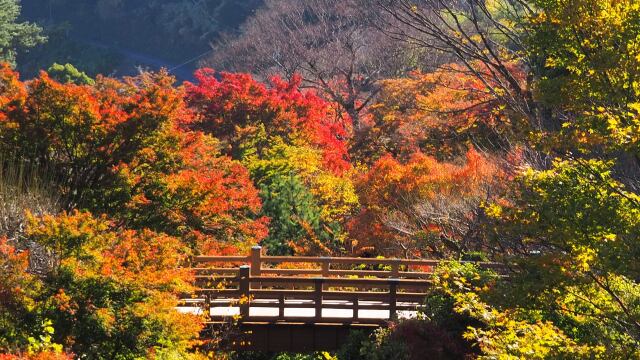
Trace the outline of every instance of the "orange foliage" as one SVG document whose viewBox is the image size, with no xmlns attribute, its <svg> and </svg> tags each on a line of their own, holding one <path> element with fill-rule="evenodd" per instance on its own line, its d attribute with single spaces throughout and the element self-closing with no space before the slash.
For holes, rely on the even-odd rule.
<svg viewBox="0 0 640 360">
<path fill-rule="evenodd" d="M 9 311 L 17 311 L 24 303 L 29 301 L 28 297 L 28 293 L 34 280 L 35 280 L 31 275 L 27 273 L 28 263 L 28 252 L 19 253 L 14 246 L 8 243 L 7 238 L 0 238 L 0 304 Z"/>
<path fill-rule="evenodd" d="M 19 77 L 17 73 L 13 71 L 9 65 L 5 63 L 0 63 L 0 122 L 5 122 L 10 121 L 6 114 L 14 112 L 22 106 L 24 101 L 26 98 L 26 89 L 23 83 L 19 81 Z M 4 127 L 8 125 L 3 125 Z"/>
<path fill-rule="evenodd" d="M 58 272 L 68 274 L 56 284 L 57 290 L 47 302 L 55 308 L 56 334 L 67 346 L 74 346 L 75 340 L 86 335 L 76 332 L 88 323 L 98 322 L 101 328 L 96 331 L 104 331 L 108 334 L 124 331 L 140 331 L 138 341 L 153 343 L 155 334 L 146 334 L 145 330 L 127 325 L 139 323 L 143 319 L 150 326 L 163 326 L 163 335 L 180 347 L 187 348 L 193 344 L 203 326 L 201 317 L 190 314 L 180 314 L 175 310 L 180 294 L 193 292 L 193 273 L 186 265 L 191 253 L 186 245 L 177 238 L 147 230 L 136 231 L 116 229 L 104 218 L 96 219 L 89 213 L 76 212 L 38 218 L 30 216 L 26 234 L 27 238 L 56 251 L 60 257 Z M 122 294 L 138 294 L 132 297 L 122 297 Z M 87 350 L 81 347 L 80 352 Z M 105 336 L 100 333 L 95 336 Z"/>
<path fill-rule="evenodd" d="M 363 253 L 389 254 L 407 256 L 423 256 L 422 252 L 429 252 L 428 246 L 419 246 L 420 238 L 446 237 L 453 240 L 462 235 L 458 231 L 455 223 L 464 221 L 473 216 L 474 206 L 479 205 L 479 201 L 486 196 L 487 189 L 497 178 L 499 173 L 495 164 L 472 149 L 466 153 L 466 161 L 464 165 L 440 162 L 434 158 L 418 152 L 413 154 L 405 164 L 388 155 L 382 157 L 357 182 L 362 208 L 361 213 L 350 223 L 350 232 L 356 241 L 354 251 Z"/>
<path fill-rule="evenodd" d="M 358 137 L 353 147 L 359 152 L 359 158 L 366 160 L 374 160 L 386 152 L 406 159 L 412 152 L 419 151 L 440 157 L 452 158 L 464 153 L 472 143 L 478 143 L 489 148 L 500 149 L 504 141 L 517 131 L 512 114 L 508 113 L 502 100 L 490 91 L 487 86 L 462 65 L 451 64 L 431 73 L 414 72 L 408 78 L 390 79 L 382 82 L 382 89 L 377 102 L 371 106 L 365 129 Z M 524 72 L 520 71 L 516 65 L 510 64 L 512 72 L 524 79 Z M 483 66 L 477 65 L 476 72 L 486 71 Z"/>
<path fill-rule="evenodd" d="M 45 351 L 41 352 L 34 353 L 16 354 L 0 354 L 0 360 L 72 360 L 73 356 L 70 354 L 53 352 L 51 351 Z"/>
<path fill-rule="evenodd" d="M 189 249 L 177 238 L 147 230 L 136 231 L 111 229 L 111 225 L 104 219 L 96 219 L 89 213 L 75 211 L 70 214 L 64 213 L 58 216 L 45 215 L 41 218 L 36 218 L 30 215 L 27 236 L 33 240 L 57 250 L 61 257 L 61 266 L 72 269 L 78 277 L 109 279 L 121 284 L 129 284 L 142 287 L 150 291 L 169 291 L 175 293 L 192 290 L 191 285 L 193 278 L 189 269 L 184 267 L 190 253 Z M 64 293 L 60 293 L 58 297 L 64 299 Z"/>
<path fill-rule="evenodd" d="M 265 219 L 256 219 L 261 206 L 257 191 L 251 182 L 247 170 L 238 162 L 218 153 L 218 141 L 205 134 L 183 129 L 183 124 L 192 122 L 193 116 L 184 100 L 185 94 L 182 88 L 173 86 L 174 79 L 163 72 L 119 80 L 99 76 L 94 86 L 58 83 L 43 72 L 37 79 L 21 84 L 15 72 L 3 66 L 0 72 L 0 85 L 3 91 L 0 99 L 0 145 L 7 150 L 18 152 L 21 157 L 44 164 L 53 170 L 68 203 L 78 204 L 97 213 L 107 213 L 121 223 L 136 228 L 147 228 L 189 238 L 196 231 L 209 237 L 210 241 L 228 242 L 246 247 L 259 241 L 266 235 Z"/>
</svg>

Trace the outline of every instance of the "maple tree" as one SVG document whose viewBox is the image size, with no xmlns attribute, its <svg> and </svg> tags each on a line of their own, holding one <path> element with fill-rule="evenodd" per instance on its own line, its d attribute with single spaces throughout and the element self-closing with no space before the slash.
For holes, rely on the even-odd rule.
<svg viewBox="0 0 640 360">
<path fill-rule="evenodd" d="M 175 311 L 179 294 L 192 290 L 192 275 L 189 269 L 183 267 L 190 251 L 179 239 L 147 230 L 117 230 L 104 218 L 94 218 L 91 214 L 75 211 L 57 216 L 31 217 L 26 232 L 27 238 L 55 251 L 59 258 L 59 262 L 50 275 L 42 280 L 42 290 L 38 296 L 42 299 L 37 310 L 43 318 L 50 319 L 55 330 L 52 339 L 77 353 L 89 354 L 96 358 L 128 357 L 162 353 L 185 353 L 193 344 L 202 326 L 198 315 L 180 314 Z"/>
<path fill-rule="evenodd" d="M 437 71 L 424 73 L 415 72 L 404 78 L 388 79 L 381 82 L 381 90 L 376 102 L 371 105 L 362 129 L 357 133 L 351 147 L 351 152 L 358 161 L 370 163 L 384 154 L 389 153 L 399 158 L 406 159 L 417 150 L 442 159 L 453 159 L 465 153 L 469 146 L 474 146 L 490 152 L 510 152 L 513 143 L 521 139 L 529 128 L 526 123 L 507 108 L 507 103 L 487 89 L 487 84 L 475 76 L 463 66 L 455 63 L 441 66 Z M 515 64 L 509 63 L 510 71 L 518 76 L 519 80 L 524 82 L 525 73 Z M 487 71 L 481 63 L 472 63 L 476 71 Z"/>
<path fill-rule="evenodd" d="M 220 139 L 223 151 L 241 162 L 247 167 L 256 186 L 262 190 L 261 195 L 265 203 L 262 214 L 270 218 L 270 233 L 265 244 L 271 244 L 269 252 L 290 253 L 297 247 L 291 245 L 307 238 L 323 238 L 325 242 L 337 244 L 344 236 L 340 227 L 358 201 L 349 174 L 351 168 L 347 152 L 347 129 L 328 104 L 312 92 L 300 91 L 300 78 L 294 78 L 288 83 L 274 77 L 269 85 L 257 82 L 250 75 L 221 73 L 219 80 L 213 70 L 203 69 L 196 73 L 197 84 L 187 84 L 187 101 L 195 113 L 193 121 L 185 125 L 191 129 L 203 131 Z M 297 246 L 298 251 L 306 252 L 303 246 Z M 291 188 L 283 189 L 286 182 Z"/>
<path fill-rule="evenodd" d="M 466 163 L 462 166 L 439 161 L 432 157 L 416 152 L 404 163 L 399 161 L 388 155 L 381 158 L 357 182 L 362 208 L 361 212 L 351 225 L 351 233 L 361 251 L 406 256 L 447 256 L 452 253 L 458 255 L 475 250 L 473 242 L 474 222 L 481 204 L 490 198 L 489 188 L 498 183 L 499 171 L 496 165 L 472 149 L 466 153 Z"/>
<path fill-rule="evenodd" d="M 108 213 L 126 225 L 138 228 L 146 227 L 176 235 L 193 236 L 203 234 L 214 240 L 248 247 L 265 236 L 264 220 L 256 218 L 261 205 L 257 191 L 252 185 L 247 172 L 241 164 L 219 153 L 216 140 L 201 133 L 184 130 L 180 124 L 190 121 L 191 115 L 184 102 L 182 89 L 172 87 L 173 79 L 163 73 L 152 75 L 146 74 L 123 81 L 99 77 L 93 86 L 57 83 L 44 73 L 26 85 L 20 83 L 16 74 L 5 68 L 5 86 L 2 115 L 3 146 L 7 152 L 18 151 L 17 156 L 33 162 L 45 164 L 56 172 L 55 177 L 70 206 L 77 204 L 99 213 Z"/>
<path fill-rule="evenodd" d="M 349 167 L 346 143 L 347 127 L 337 116 L 329 104 L 313 93 L 300 91 L 300 77 L 293 77 L 288 83 L 274 76 L 268 85 L 257 81 L 248 74 L 220 73 L 220 81 L 216 76 L 216 72 L 210 69 L 201 69 L 195 73 L 197 84 L 187 84 L 187 101 L 197 114 L 189 127 L 210 133 L 222 142 L 226 153 L 236 158 L 243 158 L 240 144 L 248 141 L 260 131 L 260 125 L 265 127 L 267 137 L 255 145 L 258 150 L 268 145 L 271 138 L 282 138 L 288 143 L 308 143 L 322 150 L 324 166 L 338 173 L 345 170 Z"/>
</svg>

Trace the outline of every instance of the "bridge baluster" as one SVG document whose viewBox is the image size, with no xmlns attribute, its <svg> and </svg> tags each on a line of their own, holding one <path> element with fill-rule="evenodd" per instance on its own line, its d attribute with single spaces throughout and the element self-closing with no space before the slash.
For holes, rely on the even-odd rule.
<svg viewBox="0 0 640 360">
<path fill-rule="evenodd" d="M 397 278 L 399 277 L 399 273 L 400 259 L 392 259 L 390 260 L 391 264 L 391 277 L 393 278 Z"/>
<path fill-rule="evenodd" d="M 262 270 L 261 261 L 261 246 L 257 245 L 251 248 L 251 263 L 250 261 L 251 276 L 255 277 L 261 275 L 261 268 Z"/>
<path fill-rule="evenodd" d="M 322 277 L 326 278 L 330 276 L 330 258 L 328 257 L 321 257 L 322 263 L 321 262 L 322 270 L 321 268 L 322 273 Z M 323 287 L 323 290 L 328 290 L 328 289 L 325 284 Z"/>
<path fill-rule="evenodd" d="M 314 292 L 315 315 L 315 320 L 320 320 L 322 317 L 322 309 L 323 291 L 323 287 L 324 279 L 322 278 L 314 278 L 315 291 Z"/>
<path fill-rule="evenodd" d="M 285 298 L 284 294 L 280 294 L 279 299 L 279 313 L 278 317 L 281 319 L 285 318 L 284 317 L 285 303 Z"/>
<path fill-rule="evenodd" d="M 250 266 L 246 265 L 242 265 L 239 269 L 239 289 L 241 298 L 240 301 L 240 315 L 243 320 L 249 317 L 250 297 Z"/>
<path fill-rule="evenodd" d="M 353 298 L 352 302 L 353 304 L 353 320 L 358 320 L 359 314 L 359 299 L 357 295 L 356 294 Z"/>
<path fill-rule="evenodd" d="M 250 275 L 253 277 L 257 277 L 261 276 L 262 265 L 261 252 L 261 246 L 257 245 L 251 248 L 250 259 Z M 252 287 L 258 289 L 263 288 L 259 285 Z"/>
<path fill-rule="evenodd" d="M 397 288 L 399 281 L 398 279 L 389 279 L 389 304 L 390 320 L 396 320 L 397 318 Z"/>
</svg>

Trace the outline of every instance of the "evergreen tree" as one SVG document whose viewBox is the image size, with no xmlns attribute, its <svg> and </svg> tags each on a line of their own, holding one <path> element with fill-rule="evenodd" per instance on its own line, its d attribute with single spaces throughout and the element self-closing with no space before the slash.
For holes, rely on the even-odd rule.
<svg viewBox="0 0 640 360">
<path fill-rule="evenodd" d="M 42 29 L 35 24 L 24 22 L 17 22 L 21 8 L 18 0 L 0 0 L 0 62 L 8 62 L 15 66 L 15 59 L 17 51 L 21 49 L 33 47 L 46 41 L 45 37 L 41 35 Z"/>
</svg>

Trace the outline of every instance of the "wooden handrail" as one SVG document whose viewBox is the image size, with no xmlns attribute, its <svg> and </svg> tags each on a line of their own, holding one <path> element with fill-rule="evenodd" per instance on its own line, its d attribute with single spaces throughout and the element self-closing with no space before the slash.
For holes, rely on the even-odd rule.
<svg viewBox="0 0 640 360">
<path fill-rule="evenodd" d="M 261 246 L 253 246 L 249 256 L 195 256 L 194 261 L 198 263 L 236 263 L 240 262 L 253 264 L 296 263 L 319 264 L 324 272 L 329 269 L 327 264 L 336 264 L 357 265 L 361 264 L 374 265 L 391 265 L 393 271 L 400 266 L 436 266 L 442 262 L 446 262 L 447 260 L 402 259 L 372 258 L 342 257 L 323 257 L 301 256 L 267 256 L 261 255 Z M 474 263 L 487 268 L 501 267 L 502 265 L 497 263 L 485 262 L 462 261 L 462 263 Z M 257 276 L 265 268 L 254 266 L 251 271 L 252 276 Z"/>
</svg>

